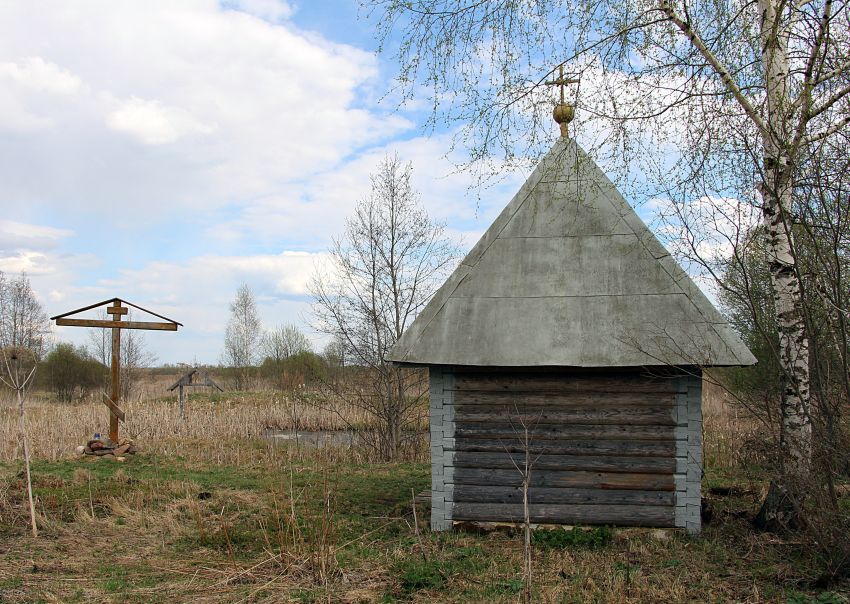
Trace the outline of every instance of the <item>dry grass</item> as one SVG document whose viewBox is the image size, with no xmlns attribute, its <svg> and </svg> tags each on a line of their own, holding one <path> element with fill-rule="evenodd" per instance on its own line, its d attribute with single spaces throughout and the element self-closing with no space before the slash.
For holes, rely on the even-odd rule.
<svg viewBox="0 0 850 604">
<path fill-rule="evenodd" d="M 240 463 L 240 447 L 233 444 L 259 439 L 267 429 L 341 430 L 353 425 L 359 428 L 369 427 L 371 418 L 360 409 L 342 404 L 333 406 L 340 412 L 331 412 L 301 396 L 298 400 L 268 393 L 250 393 L 222 396 L 212 402 L 208 396 L 193 396 L 187 405 L 187 421 L 180 420 L 177 401 L 170 399 L 157 399 L 124 403 L 127 421 L 122 427 L 122 434 L 133 438 L 147 451 L 165 455 L 186 455 L 199 458 L 193 453 L 202 452 L 201 458 L 218 463 Z M 102 403 L 92 401 L 74 405 L 67 405 L 36 400 L 27 405 L 27 420 L 32 439 L 33 456 L 38 459 L 59 460 L 73 455 L 75 447 L 83 443 L 95 433 L 108 434 L 108 411 Z M 0 405 L 0 460 L 12 461 L 21 458 L 16 411 L 9 403 Z"/>
</svg>

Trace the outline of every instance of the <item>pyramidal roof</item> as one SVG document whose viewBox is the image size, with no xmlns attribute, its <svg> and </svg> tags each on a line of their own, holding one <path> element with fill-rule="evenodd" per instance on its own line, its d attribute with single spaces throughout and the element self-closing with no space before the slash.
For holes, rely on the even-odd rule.
<svg viewBox="0 0 850 604">
<path fill-rule="evenodd" d="M 611 367 L 675 365 L 751 365 L 757 360 L 710 302 L 644 224 L 607 177 L 573 140 L 561 137 L 526 182 L 391 350 L 387 360 L 400 363 L 519 367 L 540 366 Z"/>
</svg>

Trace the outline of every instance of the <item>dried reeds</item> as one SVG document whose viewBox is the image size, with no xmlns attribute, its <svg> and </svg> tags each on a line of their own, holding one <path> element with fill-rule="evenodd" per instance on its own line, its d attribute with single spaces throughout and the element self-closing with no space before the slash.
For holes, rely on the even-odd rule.
<svg viewBox="0 0 850 604">
<path fill-rule="evenodd" d="M 122 432 L 138 442 L 144 450 L 166 455 L 181 455 L 226 463 L 241 463 L 263 452 L 266 447 L 257 448 L 256 444 L 270 430 L 287 430 L 296 428 L 309 431 L 340 430 L 352 425 L 369 429 L 369 415 L 354 406 L 335 405 L 335 412 L 301 402 L 296 414 L 292 414 L 294 401 L 277 399 L 271 394 L 252 393 L 214 401 L 206 397 L 193 397 L 189 403 L 188 418 L 182 421 L 176 400 L 152 400 L 127 402 L 123 405 L 127 418 Z M 71 405 L 34 400 L 27 407 L 28 428 L 33 436 L 30 454 L 37 459 L 57 460 L 73 455 L 75 448 L 108 425 L 108 409 L 97 401 Z M 21 458 L 17 410 L 7 403 L 0 406 L 0 460 L 16 460 Z"/>
</svg>

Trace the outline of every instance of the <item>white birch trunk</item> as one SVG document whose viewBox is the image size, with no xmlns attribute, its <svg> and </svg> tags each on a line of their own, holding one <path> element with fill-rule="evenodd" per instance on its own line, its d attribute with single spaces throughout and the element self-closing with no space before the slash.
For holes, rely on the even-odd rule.
<svg viewBox="0 0 850 604">
<path fill-rule="evenodd" d="M 781 434 L 785 471 L 801 474 L 807 471 L 811 457 L 811 422 L 809 404 L 809 347 L 802 309 L 802 292 L 796 268 L 791 227 L 791 209 L 793 177 L 787 146 L 791 138 L 789 102 L 788 24 L 781 24 L 782 16 L 776 13 L 783 6 L 776 0 L 758 0 L 762 16 L 761 39 L 766 91 L 766 107 L 765 120 L 768 130 L 763 136 L 764 170 L 764 182 L 761 188 L 764 224 L 766 228 L 769 265 L 772 281 L 779 335 L 780 361 L 784 375 L 784 389 L 781 402 L 782 416 Z"/>
</svg>

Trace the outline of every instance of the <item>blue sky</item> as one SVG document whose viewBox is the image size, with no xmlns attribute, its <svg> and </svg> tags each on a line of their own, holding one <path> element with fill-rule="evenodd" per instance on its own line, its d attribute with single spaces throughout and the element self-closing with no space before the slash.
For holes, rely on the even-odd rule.
<svg viewBox="0 0 850 604">
<path fill-rule="evenodd" d="M 261 317 L 266 327 L 292 322 L 309 332 L 308 279 L 359 198 L 368 193 L 369 174 L 387 152 L 413 162 L 415 183 L 430 214 L 448 224 L 450 234 L 470 247 L 522 182 L 523 174 L 510 175 L 479 200 L 469 189 L 473 177 L 452 172 L 449 132 L 422 133 L 426 115 L 411 103 L 398 111 L 393 98 L 383 99 L 394 71 L 389 58 L 376 56 L 371 24 L 359 18 L 356 1 L 286 3 L 275 0 L 199 0 L 128 2 L 93 0 L 73 3 L 0 2 L 0 270 L 12 274 L 25 270 L 50 316 L 117 295 L 184 323 L 179 334 L 148 334 L 148 343 L 160 362 L 216 362 L 220 359 L 229 303 L 241 281 L 249 284 L 257 295 Z M 85 329 L 57 328 L 56 339 L 86 343 Z"/>
</svg>

